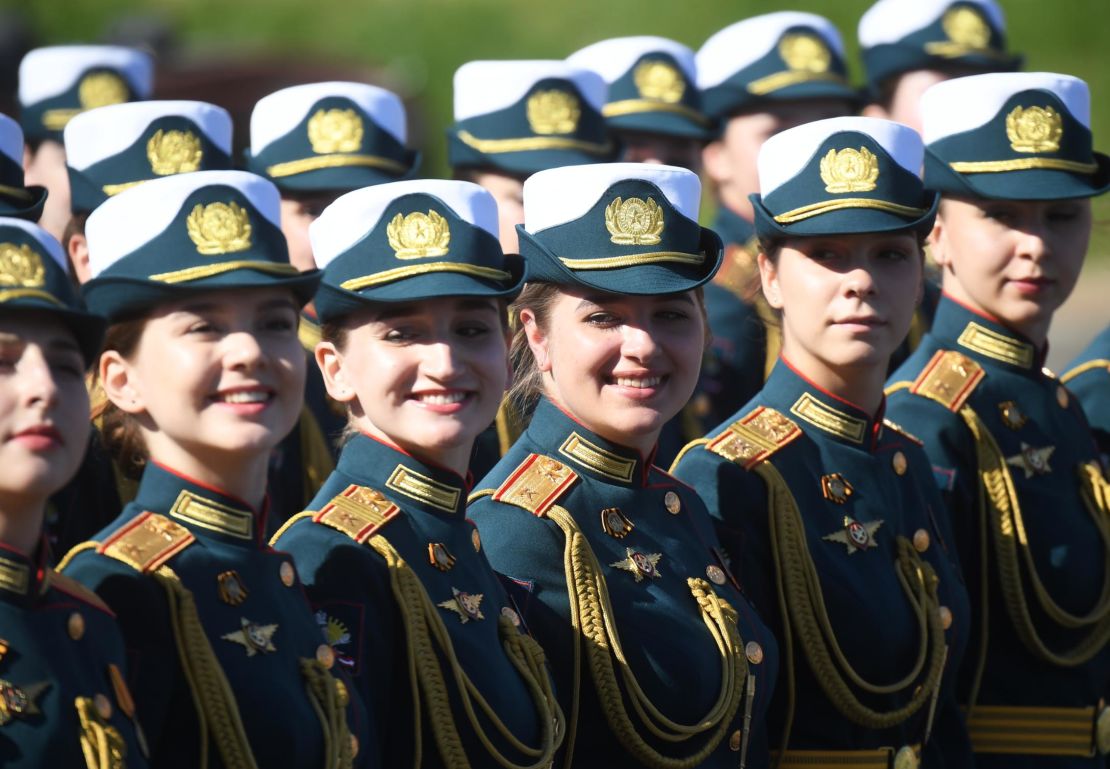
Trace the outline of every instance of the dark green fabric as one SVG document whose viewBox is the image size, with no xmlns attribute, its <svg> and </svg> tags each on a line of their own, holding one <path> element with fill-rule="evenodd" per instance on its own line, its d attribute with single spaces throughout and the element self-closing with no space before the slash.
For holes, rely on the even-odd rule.
<svg viewBox="0 0 1110 769">
<path fill-rule="evenodd" d="M 644 106 L 644 111 L 606 117 L 605 122 L 613 131 L 632 131 L 684 138 L 705 139 L 710 138 L 712 122 L 702 111 L 701 95 L 695 82 L 690 80 L 683 69 L 671 55 L 661 52 L 649 52 L 640 57 L 625 74 L 609 84 L 607 100 L 610 104 L 627 100 L 641 100 L 658 103 L 658 107 Z M 636 82 L 636 72 L 639 67 L 655 62 L 670 67 L 681 78 L 682 94 L 676 102 L 668 102 L 656 97 L 644 96 Z M 694 114 L 684 114 L 668 107 L 680 107 Z"/>
<path fill-rule="evenodd" d="M 12 192 L 0 190 L 0 216 L 10 216 L 33 222 L 38 222 L 48 193 L 44 186 L 25 186 L 23 166 L 0 151 L 0 187 L 12 188 Z"/>
<path fill-rule="evenodd" d="M 79 91 L 82 81 L 89 76 L 106 74 L 118 77 L 126 87 L 126 102 L 139 100 L 139 96 L 136 92 L 134 83 L 129 82 L 126 72 L 107 67 L 91 67 L 80 74 L 69 88 L 63 92 L 33 104 L 21 105 L 19 120 L 26 140 L 30 143 L 45 140 L 52 140 L 64 144 L 63 129 L 48 128 L 44 123 L 44 117 L 50 110 L 82 110 Z"/>
<path fill-rule="evenodd" d="M 1104 366 L 1091 368 L 1071 378 L 1066 372 L 1063 376 L 1067 379 L 1067 386 L 1078 398 L 1091 427 L 1103 458 L 1103 466 L 1110 469 L 1110 326 L 1106 326 L 1074 361 L 1068 364 L 1066 371 L 1070 372 L 1083 364 L 1099 360 L 1106 362 Z"/>
</svg>

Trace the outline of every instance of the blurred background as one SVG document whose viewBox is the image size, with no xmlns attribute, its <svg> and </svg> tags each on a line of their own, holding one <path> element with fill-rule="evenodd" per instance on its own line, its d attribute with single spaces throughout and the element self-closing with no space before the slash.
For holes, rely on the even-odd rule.
<svg viewBox="0 0 1110 769">
<path fill-rule="evenodd" d="M 158 59 L 155 98 L 196 98 L 225 106 L 236 120 L 236 148 L 245 146 L 250 109 L 260 96 L 287 85 L 329 79 L 357 79 L 390 88 L 405 98 L 410 116 L 410 145 L 423 151 L 422 176 L 441 176 L 447 173 L 443 132 L 452 119 L 452 75 L 467 60 L 487 58 L 562 58 L 584 45 L 609 37 L 645 34 L 669 36 L 696 49 L 719 28 L 749 16 L 784 9 L 806 10 L 826 16 L 842 30 L 854 79 L 862 81 L 855 35 L 857 22 L 872 0 L 691 0 L 685 3 L 656 0 L 563 0 L 559 3 L 495 0 L 41 0 L 0 0 L 0 112 L 14 113 L 15 72 L 22 54 L 34 46 L 63 43 L 102 42 L 136 45 L 151 49 Z M 1109 0 L 1000 0 L 1007 18 L 1009 48 L 1025 55 L 1025 70 L 1066 72 L 1087 80 L 1093 93 L 1092 125 L 1096 148 L 1110 153 L 1110 47 L 1106 29 L 1110 18 Z M 1051 339 L 1049 365 L 1059 371 L 1110 319 L 1110 195 L 1095 203 L 1095 233 L 1078 289 L 1058 317 Z"/>
</svg>

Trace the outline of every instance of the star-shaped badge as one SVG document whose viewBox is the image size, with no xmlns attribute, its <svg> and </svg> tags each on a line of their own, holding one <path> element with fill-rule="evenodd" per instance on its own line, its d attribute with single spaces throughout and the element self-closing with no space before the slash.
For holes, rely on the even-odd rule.
<svg viewBox="0 0 1110 769">
<path fill-rule="evenodd" d="M 0 678 L 0 727 L 17 718 L 25 718 L 29 716 L 42 715 L 36 700 L 51 686 L 50 682 L 41 682 L 21 687 Z"/>
<path fill-rule="evenodd" d="M 1022 441 L 1021 446 L 1021 453 L 1006 459 L 1007 464 L 1024 470 L 1026 479 L 1039 475 L 1048 474 L 1051 470 L 1049 460 L 1055 449 L 1054 445 L 1041 448 L 1035 448 Z"/>
<path fill-rule="evenodd" d="M 865 550 L 877 547 L 877 543 L 874 538 L 874 534 L 883 525 L 883 520 L 862 523 L 848 516 L 844 516 L 842 529 L 822 537 L 823 540 L 840 543 L 846 545 L 849 556 L 860 550 Z"/>
<path fill-rule="evenodd" d="M 244 645 L 248 658 L 260 653 L 276 652 L 272 639 L 278 628 L 278 624 L 260 625 L 241 617 L 241 628 L 237 631 L 220 636 L 225 640 Z"/>
<path fill-rule="evenodd" d="M 663 555 L 658 553 L 647 554 L 626 547 L 626 558 L 609 565 L 632 573 L 637 584 L 645 578 L 655 579 L 661 577 L 657 565 Z"/>
<path fill-rule="evenodd" d="M 481 620 L 485 617 L 480 610 L 480 606 L 485 594 L 472 594 L 460 591 L 452 586 L 452 598 L 437 604 L 438 607 L 457 613 L 462 623 L 466 624 L 469 620 Z"/>
</svg>

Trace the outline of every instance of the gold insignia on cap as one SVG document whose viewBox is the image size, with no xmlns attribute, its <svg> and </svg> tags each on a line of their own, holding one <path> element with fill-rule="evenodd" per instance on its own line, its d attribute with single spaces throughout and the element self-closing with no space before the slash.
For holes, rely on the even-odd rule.
<svg viewBox="0 0 1110 769">
<path fill-rule="evenodd" d="M 779 43 L 778 50 L 782 59 L 791 70 L 806 71 L 817 73 L 826 72 L 830 67 L 832 56 L 827 44 L 817 35 L 810 33 L 792 33 L 783 36 Z"/>
<path fill-rule="evenodd" d="M 448 221 L 433 209 L 426 214 L 419 212 L 413 212 L 406 215 L 396 214 L 387 226 L 386 232 L 389 244 L 398 259 L 412 259 L 447 255 L 450 238 L 450 233 Z"/>
<path fill-rule="evenodd" d="M 485 594 L 472 594 L 460 591 L 452 586 L 452 598 L 436 604 L 438 607 L 457 613 L 463 625 L 472 620 L 481 620 L 485 618 L 479 607 Z"/>
<path fill-rule="evenodd" d="M 218 584 L 218 594 L 223 602 L 232 606 L 238 606 L 246 600 L 249 592 L 238 573 L 234 569 L 220 573 L 217 578 Z"/>
<path fill-rule="evenodd" d="M 660 577 L 657 565 L 663 555 L 659 553 L 649 554 L 636 551 L 631 548 L 626 548 L 626 558 L 610 564 L 610 566 L 629 572 L 633 575 L 637 584 L 646 578 L 655 579 Z"/>
<path fill-rule="evenodd" d="M 645 60 L 638 65 L 633 72 L 633 79 L 641 97 L 671 103 L 675 103 L 681 100 L 686 87 L 685 79 L 675 67 L 666 61 L 658 60 Z"/>
<path fill-rule="evenodd" d="M 999 411 L 1003 422 L 1005 426 L 1013 430 L 1021 429 L 1027 422 L 1028 418 L 1020 409 L 1015 401 L 1005 401 L 998 404 Z"/>
<path fill-rule="evenodd" d="M 1026 480 L 1036 475 L 1042 475 L 1050 473 L 1052 469 L 1049 460 L 1055 449 L 1054 445 L 1040 448 L 1035 448 L 1022 441 L 1020 454 L 1006 458 L 1007 464 L 1024 470 Z"/>
<path fill-rule="evenodd" d="M 581 113 L 580 100 L 572 93 L 561 90 L 542 90 L 531 94 L 526 103 L 526 115 L 532 131 L 537 134 L 568 134 L 576 130 Z"/>
<path fill-rule="evenodd" d="M 610 242 L 620 245 L 655 245 L 660 243 L 660 236 L 664 229 L 663 211 L 650 196 L 645 200 L 634 197 L 624 200 L 618 196 L 605 208 L 605 225 L 611 235 Z"/>
<path fill-rule="evenodd" d="M 162 176 L 193 172 L 199 169 L 203 154 L 199 137 L 191 131 L 167 130 L 160 129 L 152 135 L 147 144 L 147 156 L 153 173 Z"/>
<path fill-rule="evenodd" d="M 52 685 L 47 681 L 21 687 L 0 678 L 0 726 L 4 726 L 18 717 L 22 718 L 28 716 L 41 715 L 41 711 L 38 706 L 37 699 Z"/>
<path fill-rule="evenodd" d="M 985 49 L 989 47 L 992 30 L 979 11 L 967 6 L 960 6 L 948 10 L 943 16 L 941 21 L 942 29 L 949 39 L 953 42 L 970 49 Z"/>
<path fill-rule="evenodd" d="M 78 88 L 78 97 L 81 107 L 86 110 L 126 102 L 129 97 L 129 90 L 123 79 L 117 74 L 110 72 L 96 72 L 85 76 L 81 81 Z"/>
<path fill-rule="evenodd" d="M 1006 117 L 1006 132 L 1012 148 L 1015 152 L 1031 153 L 1058 152 L 1063 132 L 1062 119 L 1059 113 L 1051 106 L 1044 107 L 1034 106 L 1026 108 L 1017 105 Z"/>
<path fill-rule="evenodd" d="M 839 473 L 833 473 L 821 476 L 821 483 L 822 493 L 825 498 L 837 504 L 844 504 L 854 492 L 852 485 Z"/>
<path fill-rule="evenodd" d="M 633 522 L 617 507 L 613 507 L 603 509 L 600 514 L 602 529 L 608 534 L 618 539 L 622 539 L 628 535 L 635 527 Z"/>
<path fill-rule="evenodd" d="M 822 537 L 824 541 L 836 542 L 846 545 L 848 554 L 851 555 L 860 550 L 865 550 L 877 547 L 877 543 L 874 538 L 874 534 L 883 525 L 883 520 L 868 522 L 859 522 L 849 516 L 844 516 L 842 529 Z"/>
<path fill-rule="evenodd" d="M 259 653 L 276 652 L 272 639 L 278 628 L 278 624 L 260 625 L 241 617 L 241 624 L 239 630 L 221 636 L 222 639 L 243 645 L 246 649 L 247 656 L 252 657 Z"/>
<path fill-rule="evenodd" d="M 18 245 L 11 243 L 0 243 L 0 284 L 33 287 L 43 286 L 45 282 L 45 272 L 43 263 L 39 254 L 28 245 L 24 244 Z"/>
<path fill-rule="evenodd" d="M 429 563 L 437 569 L 445 572 L 451 569 L 456 562 L 456 558 L 451 554 L 443 543 L 434 542 L 428 544 L 428 555 Z"/>
<path fill-rule="evenodd" d="M 350 153 L 357 152 L 361 147 L 364 131 L 363 121 L 358 113 L 353 109 L 318 109 L 308 121 L 307 132 L 313 151 L 318 154 Z"/>
<path fill-rule="evenodd" d="M 876 182 L 879 176 L 878 158 L 867 147 L 861 147 L 858 151 L 849 147 L 841 150 L 830 149 L 820 162 L 820 175 L 826 186 L 826 192 L 833 193 L 862 192 L 873 191 L 876 187 Z"/>
<path fill-rule="evenodd" d="M 228 204 L 217 202 L 206 205 L 197 204 L 187 218 L 187 230 L 199 253 L 205 255 L 217 255 L 242 251 L 251 248 L 252 228 L 248 212 L 234 202 Z"/>
</svg>

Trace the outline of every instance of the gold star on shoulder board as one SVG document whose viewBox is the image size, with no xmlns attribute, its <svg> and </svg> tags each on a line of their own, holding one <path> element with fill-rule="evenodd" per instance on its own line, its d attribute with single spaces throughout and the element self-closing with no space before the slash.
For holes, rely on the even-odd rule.
<svg viewBox="0 0 1110 769">
<path fill-rule="evenodd" d="M 1039 475 L 1048 474 L 1051 470 L 1049 460 L 1055 449 L 1054 445 L 1041 448 L 1035 448 L 1022 441 L 1021 446 L 1021 453 L 1006 459 L 1007 464 L 1024 470 L 1026 479 Z"/>
<path fill-rule="evenodd" d="M 655 579 L 661 577 L 657 565 L 663 555 L 658 553 L 646 554 L 626 547 L 626 558 L 609 565 L 632 573 L 637 584 L 645 578 Z"/>
<path fill-rule="evenodd" d="M 485 617 L 480 610 L 480 606 L 485 594 L 472 594 L 460 591 L 452 586 L 452 598 L 437 604 L 438 607 L 457 613 L 463 625 L 472 620 L 481 620 Z"/>
<path fill-rule="evenodd" d="M 248 658 L 260 653 L 276 652 L 272 639 L 278 628 L 278 624 L 259 625 L 242 617 L 240 630 L 220 636 L 221 638 L 245 646 Z"/>
<path fill-rule="evenodd" d="M 870 549 L 878 546 L 873 534 L 883 525 L 883 520 L 862 523 L 848 516 L 844 516 L 843 529 L 821 537 L 826 541 L 836 542 L 846 545 L 849 556 L 857 551 Z"/>
</svg>

